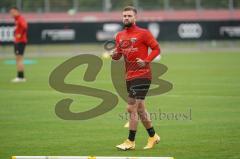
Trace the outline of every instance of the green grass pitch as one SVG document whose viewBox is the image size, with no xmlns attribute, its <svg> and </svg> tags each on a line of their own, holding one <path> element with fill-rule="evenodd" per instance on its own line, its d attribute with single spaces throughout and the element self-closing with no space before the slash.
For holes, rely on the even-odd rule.
<svg viewBox="0 0 240 159">
<path fill-rule="evenodd" d="M 191 108 L 191 119 L 183 120 L 177 120 L 157 119 L 153 121 L 156 131 L 161 135 L 161 141 L 154 149 L 145 151 L 142 149 L 147 140 L 147 134 L 142 125 L 140 123 L 136 138 L 136 150 L 123 152 L 116 149 L 115 146 L 125 140 L 128 134 L 128 130 L 122 126 L 126 123 L 125 119 L 121 118 L 121 114 L 125 113 L 125 104 L 121 98 L 116 108 L 109 112 L 101 116 L 89 120 L 81 121 L 69 121 L 63 120 L 57 117 L 54 110 L 56 102 L 61 99 L 69 97 L 75 99 L 70 109 L 75 112 L 87 110 L 102 101 L 98 99 L 81 95 L 63 94 L 51 89 L 48 83 L 48 79 L 51 72 L 55 67 L 70 57 L 48 57 L 30 58 L 38 61 L 36 64 L 26 65 L 27 83 L 14 84 L 9 81 L 15 76 L 15 66 L 3 64 L 6 58 L 0 60 L 0 159 L 9 159 L 12 155 L 21 156 L 86 156 L 90 155 L 101 156 L 171 156 L 178 159 L 204 159 L 208 158 L 223 159 L 228 158 L 235 159 L 240 158 L 240 154 L 239 150 L 240 146 L 240 83 L 240 50 L 233 53 L 225 52 L 217 52 L 193 53 L 179 53 L 163 54 L 162 63 L 168 66 L 168 70 L 161 78 L 173 83 L 174 88 L 168 93 L 158 96 L 147 98 L 146 102 L 149 112 L 157 112 L 160 110 L 167 113 L 188 113 Z M 95 82 L 88 83 L 82 80 L 86 66 L 81 66 L 70 73 L 66 80 L 68 83 L 79 84 L 86 84 L 91 87 L 95 87 L 116 93 L 113 87 L 110 76 L 110 61 L 105 59 L 103 67 Z"/>
</svg>

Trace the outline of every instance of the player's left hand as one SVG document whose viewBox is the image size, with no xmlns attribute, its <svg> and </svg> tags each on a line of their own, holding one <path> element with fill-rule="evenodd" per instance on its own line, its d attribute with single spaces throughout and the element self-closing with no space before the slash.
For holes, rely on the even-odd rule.
<svg viewBox="0 0 240 159">
<path fill-rule="evenodd" d="M 139 58 L 136 58 L 136 60 L 137 64 L 141 67 L 144 67 L 146 65 L 145 61 Z"/>
</svg>

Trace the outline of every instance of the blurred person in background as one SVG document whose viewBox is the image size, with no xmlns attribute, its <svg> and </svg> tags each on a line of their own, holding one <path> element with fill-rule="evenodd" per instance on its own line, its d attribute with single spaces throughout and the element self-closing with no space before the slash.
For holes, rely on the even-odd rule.
<svg viewBox="0 0 240 159">
<path fill-rule="evenodd" d="M 16 59 L 17 75 L 18 76 L 11 81 L 13 82 L 25 82 L 26 80 L 24 76 L 24 53 L 27 42 L 27 35 L 28 25 L 25 19 L 21 14 L 18 8 L 16 7 L 12 7 L 9 11 L 9 12 L 14 19 L 15 21 L 14 40 L 14 51 Z"/>
</svg>

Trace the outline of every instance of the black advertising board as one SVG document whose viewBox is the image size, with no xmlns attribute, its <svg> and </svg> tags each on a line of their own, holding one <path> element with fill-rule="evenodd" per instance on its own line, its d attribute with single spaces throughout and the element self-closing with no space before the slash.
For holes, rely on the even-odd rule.
<svg viewBox="0 0 240 159">
<path fill-rule="evenodd" d="M 121 22 L 80 22 L 78 23 L 29 23 L 28 37 L 30 44 L 40 44 L 63 43 L 89 43 L 102 42 L 113 39 L 115 34 L 123 28 Z M 153 22 L 138 22 L 137 24 L 142 27 L 149 29 L 155 37 L 160 41 L 172 41 L 201 40 L 233 40 L 240 39 L 240 21 L 234 21 L 228 20 L 230 21 L 175 21 Z M 13 34 L 14 28 L 13 24 L 7 23 L 0 23 L 0 44 L 7 44 L 12 43 L 13 39 Z"/>
</svg>

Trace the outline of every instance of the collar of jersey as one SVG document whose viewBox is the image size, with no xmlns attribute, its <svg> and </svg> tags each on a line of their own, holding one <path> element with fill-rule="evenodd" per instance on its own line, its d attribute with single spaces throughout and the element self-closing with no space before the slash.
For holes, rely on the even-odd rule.
<svg viewBox="0 0 240 159">
<path fill-rule="evenodd" d="M 133 24 L 132 26 L 125 29 L 127 31 L 131 31 L 135 29 L 136 28 L 136 24 Z"/>
<path fill-rule="evenodd" d="M 14 17 L 16 20 L 19 19 L 20 15 L 18 15 Z"/>
</svg>

